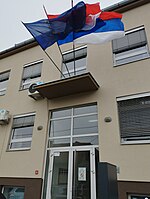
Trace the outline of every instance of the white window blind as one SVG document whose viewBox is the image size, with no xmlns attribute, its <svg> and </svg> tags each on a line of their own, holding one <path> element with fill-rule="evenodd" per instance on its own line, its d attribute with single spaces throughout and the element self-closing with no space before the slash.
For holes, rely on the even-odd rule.
<svg viewBox="0 0 150 199">
<path fill-rule="evenodd" d="M 39 61 L 39 62 L 34 63 L 24 67 L 23 71 L 22 82 L 21 89 L 25 89 L 29 88 L 30 84 L 40 81 L 41 74 L 42 62 L 43 61 Z"/>
<path fill-rule="evenodd" d="M 10 71 L 2 73 L 0 75 L 0 82 L 2 82 L 8 80 L 9 78 Z"/>
<path fill-rule="evenodd" d="M 113 52 L 115 53 L 119 53 L 124 51 L 129 50 L 143 46 L 147 44 L 146 34 L 145 33 L 145 29 L 139 29 L 141 30 L 137 30 L 133 32 L 125 33 L 127 34 L 123 37 L 118 39 L 113 40 L 112 42 L 113 48 Z"/>
<path fill-rule="evenodd" d="M 31 78 L 35 78 L 41 76 L 41 68 L 42 62 L 40 62 L 29 66 L 26 66 L 24 69 L 23 76 L 23 80 L 26 79 Z"/>
<path fill-rule="evenodd" d="M 147 42 L 146 33 L 144 27 L 139 27 L 141 28 L 137 28 L 131 31 L 126 32 L 126 35 L 123 37 L 112 41 L 112 46 L 114 58 L 114 66 L 115 66 L 132 62 L 139 60 L 144 59 L 149 57 L 149 52 Z"/>
</svg>

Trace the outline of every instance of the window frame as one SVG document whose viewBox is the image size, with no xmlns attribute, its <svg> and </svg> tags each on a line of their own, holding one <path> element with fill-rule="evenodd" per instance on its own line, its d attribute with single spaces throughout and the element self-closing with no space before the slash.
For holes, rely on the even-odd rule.
<svg viewBox="0 0 150 199">
<path fill-rule="evenodd" d="M 77 73 L 80 71 L 81 73 L 78 74 L 83 74 L 87 71 L 87 46 L 88 45 L 85 45 L 77 48 L 73 51 L 74 50 L 69 50 L 65 52 L 63 52 L 62 57 L 62 63 L 61 70 L 64 76 L 63 77 L 61 74 L 61 79 L 63 79 L 65 75 L 66 76 L 68 77 L 65 77 L 66 78 L 71 76 L 71 77 L 74 76 L 79 75 L 77 74 L 76 73 Z M 84 58 L 86 59 L 85 62 L 85 66 L 83 66 L 75 68 L 77 70 L 75 70 L 75 74 L 74 73 L 74 69 L 71 68 L 71 69 L 68 68 L 70 75 L 70 76 L 69 75 L 67 70 L 65 64 L 67 65 L 67 63 L 69 63 L 74 62 L 74 60 L 72 59 L 68 60 L 70 59 L 66 59 L 65 61 L 65 58 L 63 56 L 78 52 L 79 51 L 83 49 L 86 49 L 86 55 L 82 56 L 82 53 L 80 57 L 80 55 L 77 55 L 76 59 L 75 57 L 75 62 L 78 60 L 80 60 Z M 81 72 L 82 70 L 83 72 Z"/>
<path fill-rule="evenodd" d="M 40 81 L 41 81 L 41 77 L 42 69 L 43 60 L 42 59 L 28 64 L 26 64 L 24 65 L 23 68 L 22 76 L 21 81 L 20 90 L 25 90 L 29 88 L 30 84 Z M 37 76 L 31 78 L 31 77 L 24 79 L 24 74 L 25 68 L 30 67 L 34 66 L 33 67 L 37 64 L 41 64 L 40 72 L 40 76 L 35 77 Z"/>
<path fill-rule="evenodd" d="M 149 52 L 147 37 L 146 38 L 146 44 L 144 44 L 138 47 L 133 47 L 133 49 L 125 50 L 122 52 L 117 53 L 113 52 L 113 42 L 112 40 L 112 45 L 113 61 L 113 66 L 116 67 L 122 65 L 127 64 L 138 61 L 149 58 L 150 56 L 150 50 Z M 141 26 L 127 31 L 126 30 L 125 35 L 126 35 L 142 30 L 144 30 L 146 36 L 146 31 L 144 26 Z M 132 59 L 133 57 L 133 60 L 124 61 L 123 63 L 117 63 L 117 61 L 119 61 L 127 59 Z M 135 57 L 138 56 L 137 58 Z"/>
<path fill-rule="evenodd" d="M 145 199 L 148 198 L 146 199 L 150 198 L 150 195 L 148 194 L 138 194 L 132 193 L 134 194 L 131 193 L 129 194 L 128 195 L 128 199 L 132 199 L 132 197 L 144 197 Z"/>
<path fill-rule="evenodd" d="M 61 111 L 69 109 L 71 110 L 71 115 L 64 116 L 58 117 L 53 118 L 51 114 L 49 129 L 48 147 L 49 148 L 59 148 L 64 146 L 60 146 L 58 147 L 54 146 L 54 147 L 50 145 L 50 142 L 54 140 L 54 141 L 56 140 L 60 141 L 61 140 L 67 140 L 69 141 L 68 145 L 64 147 L 71 147 L 75 146 L 73 140 L 77 139 L 77 138 L 81 139 L 83 138 L 87 139 L 93 137 L 91 138 L 95 138 L 98 137 L 99 133 L 98 118 L 98 107 L 96 103 L 91 103 L 93 104 L 86 104 L 78 106 L 75 106 L 68 108 L 53 110 L 50 112 L 52 113 L 56 111 Z M 74 134 L 74 127 L 73 122 L 74 124 L 74 118 L 86 117 L 87 116 L 96 116 L 97 118 L 97 120 L 95 120 L 92 122 L 96 121 L 97 123 L 97 131 L 96 133 L 94 132 L 79 134 Z M 51 124 L 53 121 L 57 121 L 64 120 L 66 119 L 70 119 L 70 133 L 71 134 L 67 135 L 51 136 Z M 74 111 L 77 108 L 82 108 L 87 107 L 90 106 L 96 106 L 97 111 L 95 112 L 75 114 Z M 93 144 L 93 146 L 98 146 L 98 144 Z M 82 146 L 81 144 L 80 146 Z M 86 146 L 88 146 L 87 144 Z M 98 142 L 98 139 L 97 140 Z"/>
<path fill-rule="evenodd" d="M 10 138 L 8 146 L 8 151 L 18 151 L 25 150 L 29 150 L 31 149 L 32 141 L 33 132 L 35 121 L 35 115 L 37 114 L 33 113 L 28 113 L 30 114 L 17 115 L 13 117 L 12 127 L 11 129 Z M 32 131 L 32 135 L 31 137 L 23 138 L 19 138 L 17 139 L 18 138 L 13 138 L 14 134 L 14 130 L 18 128 L 22 129 L 21 128 L 29 127 L 31 126 L 33 127 Z M 30 125 L 18 127 L 13 127 L 14 123 L 14 119 L 21 118 L 29 117 L 30 116 L 34 116 L 33 125 Z M 20 143 L 20 142 L 24 143 L 25 142 L 31 142 L 30 147 L 23 147 L 15 148 L 11 148 L 11 145 L 14 143 Z"/>
<path fill-rule="evenodd" d="M 2 188 L 2 192 L 4 195 L 5 188 L 11 188 L 16 190 L 22 188 L 20 189 L 24 189 L 24 190 L 23 194 L 24 192 L 23 196 L 24 195 L 23 198 L 24 199 L 25 197 L 24 198 L 25 194 L 25 187 L 23 186 L 14 186 L 8 185 L 4 185 Z M 3 196 L 7 197 L 5 195 Z M 6 198 L 6 199 L 7 199 L 8 198 Z"/>
<path fill-rule="evenodd" d="M 0 89 L 0 96 L 2 96 L 6 94 L 7 87 L 10 75 L 10 70 L 6 70 L 8 71 L 1 72 L 0 75 L 0 76 L 6 73 L 8 73 L 8 78 L 2 81 L 0 81 L 0 85 L 4 83 L 6 84 L 5 88 Z"/>
<path fill-rule="evenodd" d="M 119 128 L 120 136 L 120 141 L 121 145 L 132 144 L 130 145 L 135 144 L 150 144 L 150 134 L 148 137 L 147 135 L 147 139 L 144 139 L 145 137 L 142 137 L 142 136 L 134 140 L 131 139 L 132 140 L 128 140 L 124 138 L 121 138 L 121 133 L 120 122 L 119 113 L 118 102 L 122 101 L 126 101 L 131 99 L 132 100 L 146 97 L 150 97 L 150 92 L 144 92 L 146 93 L 142 93 L 130 95 L 119 97 L 116 98 L 118 113 Z M 139 139 L 142 138 L 143 138 L 143 139 Z M 132 138 L 134 139 L 134 137 Z"/>
</svg>

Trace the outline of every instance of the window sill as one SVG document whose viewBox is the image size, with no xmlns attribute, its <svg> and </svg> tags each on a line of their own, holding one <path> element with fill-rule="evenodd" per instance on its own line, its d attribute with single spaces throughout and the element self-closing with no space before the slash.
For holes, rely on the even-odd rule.
<svg viewBox="0 0 150 199">
<path fill-rule="evenodd" d="M 18 152 L 21 151 L 19 152 L 26 151 L 30 151 L 32 149 L 30 148 L 21 148 L 17 149 L 7 149 L 6 152 Z"/>
<path fill-rule="evenodd" d="M 150 56 L 149 56 L 146 58 L 140 59 L 133 61 L 121 64 L 114 65 L 113 63 L 113 68 L 115 68 L 126 65 L 131 64 L 135 62 L 137 62 L 145 60 L 150 59 Z"/>
<path fill-rule="evenodd" d="M 140 140 L 138 141 L 125 141 L 121 142 L 121 145 L 137 145 L 150 144 L 150 140 Z"/>
</svg>

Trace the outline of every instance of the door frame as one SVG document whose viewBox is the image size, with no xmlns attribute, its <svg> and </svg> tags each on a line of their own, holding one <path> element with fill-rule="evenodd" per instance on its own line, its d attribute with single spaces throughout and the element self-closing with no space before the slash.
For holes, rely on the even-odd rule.
<svg viewBox="0 0 150 199">
<path fill-rule="evenodd" d="M 48 170 L 48 174 L 47 189 L 46 199 L 51 199 L 51 194 L 52 176 L 53 172 L 54 158 L 54 153 L 64 152 L 68 152 L 69 153 L 68 162 L 68 177 L 67 194 L 67 199 L 72 199 L 72 192 L 73 172 L 73 152 L 76 151 L 89 151 L 90 153 L 90 177 L 91 183 L 90 181 L 91 189 L 91 199 L 96 199 L 96 180 L 95 155 L 95 147 L 91 146 L 81 146 L 79 147 L 73 147 L 64 149 L 62 148 L 51 148 L 50 150 L 50 154 L 49 158 L 50 158 Z"/>
</svg>

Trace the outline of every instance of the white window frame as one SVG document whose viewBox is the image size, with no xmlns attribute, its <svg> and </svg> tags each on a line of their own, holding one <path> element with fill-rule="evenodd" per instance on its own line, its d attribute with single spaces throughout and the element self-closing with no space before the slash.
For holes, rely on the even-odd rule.
<svg viewBox="0 0 150 199">
<path fill-rule="evenodd" d="M 28 89 L 31 84 L 36 83 L 41 81 L 41 77 L 37 77 L 37 78 L 30 79 L 26 79 L 22 84 L 22 89 Z"/>
<path fill-rule="evenodd" d="M 24 80 L 23 79 L 23 74 L 22 76 L 21 89 L 21 90 L 28 89 L 31 84 L 34 83 L 41 81 L 41 76 L 39 77 L 32 78 L 28 78 Z M 23 73 L 24 75 L 24 69 L 27 67 L 33 67 L 31 66 L 39 63 L 43 63 L 43 60 L 39 60 L 25 65 L 24 65 L 23 69 Z"/>
<path fill-rule="evenodd" d="M 27 138 L 15 139 L 11 138 L 13 137 L 13 127 L 11 130 L 11 135 L 9 143 L 9 147 L 8 150 L 10 151 L 25 150 L 32 148 L 30 147 L 32 146 L 28 147 L 14 148 L 12 148 L 10 147 L 12 143 L 16 143 L 20 142 L 24 143 L 22 142 L 32 141 L 32 137 Z M 25 117 L 30 116 L 35 116 L 35 113 L 28 113 L 30 114 L 26 114 L 14 116 L 14 118 L 13 119 Z M 33 126 L 34 128 L 34 125 Z"/>
<path fill-rule="evenodd" d="M 146 194 L 140 194 L 142 195 L 136 194 L 129 194 L 128 197 L 128 199 L 131 199 L 131 197 L 141 197 L 139 196 L 144 197 L 146 198 L 144 199 L 149 199 L 146 197 L 149 197 L 150 199 L 150 195 Z"/>
<path fill-rule="evenodd" d="M 117 66 L 130 63 L 137 61 L 139 61 L 143 59 L 148 58 L 150 55 L 149 49 L 148 46 L 148 42 L 146 45 L 141 47 L 135 48 L 132 50 L 127 50 L 123 52 L 119 53 L 113 53 L 113 61 L 114 67 Z M 135 60 L 131 61 L 126 61 L 123 63 L 118 63 L 117 65 L 117 61 L 123 60 L 124 59 L 133 57 L 138 56 L 139 54 L 139 58 L 135 58 Z M 140 30 L 144 29 L 145 30 L 144 26 L 142 26 L 128 31 L 126 31 L 126 35 L 127 34 Z M 145 54 L 144 58 L 141 57 L 140 59 L 140 55 L 144 55 Z"/>
<path fill-rule="evenodd" d="M 82 67 L 74 68 L 76 69 L 75 72 L 77 73 L 79 71 L 85 71 L 82 73 L 85 73 L 87 68 L 86 65 L 87 67 L 87 59 L 86 62 L 85 66 L 80 66 Z M 62 72 L 64 76 L 67 75 L 68 75 L 69 78 L 69 75 L 67 69 L 66 72 L 63 72 L 63 68 L 65 68 L 65 64 L 62 58 Z M 67 50 L 69 51 L 65 51 L 63 54 L 63 56 L 70 53 L 73 53 L 73 50 Z M 75 51 L 77 51 L 81 49 L 87 48 L 87 45 L 81 47 L 79 47 L 74 50 Z M 75 71 L 73 69 L 69 70 L 68 68 L 70 74 L 71 74 Z M 62 75 L 61 78 L 64 78 Z M 73 76 L 75 75 L 70 75 Z M 76 59 L 75 60 L 76 62 Z M 66 64 L 67 66 L 67 63 Z"/>
<path fill-rule="evenodd" d="M 73 107 L 69 109 L 71 109 L 71 115 L 69 116 L 63 116 L 59 118 L 52 118 L 51 117 L 50 122 L 53 121 L 57 121 L 67 119 L 71 119 L 70 134 L 71 135 L 55 136 L 51 136 L 49 135 L 48 141 L 50 142 L 52 140 L 56 140 L 63 139 L 67 138 L 70 139 L 70 145 L 67 147 L 74 147 L 73 144 L 73 138 L 82 138 L 91 137 L 91 135 L 94 139 L 94 136 L 98 136 L 99 133 L 97 132 L 98 133 L 93 133 L 81 134 L 73 135 L 73 124 L 74 118 L 78 118 L 88 116 L 97 116 L 97 120 L 90 121 L 93 122 L 97 122 L 97 128 L 98 126 L 98 111 L 96 112 L 90 113 L 86 113 L 77 115 L 73 115 L 73 112 L 74 108 L 78 108 L 77 107 Z M 77 106 L 80 107 L 88 107 L 90 105 L 98 105 L 96 104 L 88 104 L 84 106 Z M 91 145 L 96 147 L 99 145 Z M 61 148 L 59 147 L 53 147 L 56 148 Z M 50 131 L 52 129 L 49 129 L 49 133 Z M 64 110 L 66 109 L 61 109 Z M 51 123 L 50 126 L 51 128 Z M 87 147 L 86 145 L 85 147 Z M 67 148 L 66 146 L 65 148 Z"/>
<path fill-rule="evenodd" d="M 6 85 L 5 88 L 0 89 L 0 96 L 2 96 L 6 94 L 7 86 L 9 80 L 9 76 L 8 79 L 0 82 L 0 84 L 3 84 L 5 82 Z M 9 71 L 9 75 L 10 75 L 10 71 L 11 70 L 0 73 L 0 75 L 6 73 L 8 73 Z"/>
<path fill-rule="evenodd" d="M 150 143 L 150 136 L 147 136 L 147 138 L 148 140 L 141 139 L 142 137 L 136 139 L 136 138 L 137 137 L 133 138 L 137 140 L 127 140 L 126 138 L 122 138 L 121 140 L 121 144 L 123 145 L 126 144 L 124 145 L 129 144 L 127 145 L 132 144 L 130 145 L 135 144 L 145 144 Z M 150 97 L 150 92 L 144 92 L 146 93 L 141 93 L 130 95 L 118 97 L 116 99 L 117 102 L 122 101 L 133 99 L 136 99 L 144 97 Z"/>
</svg>

